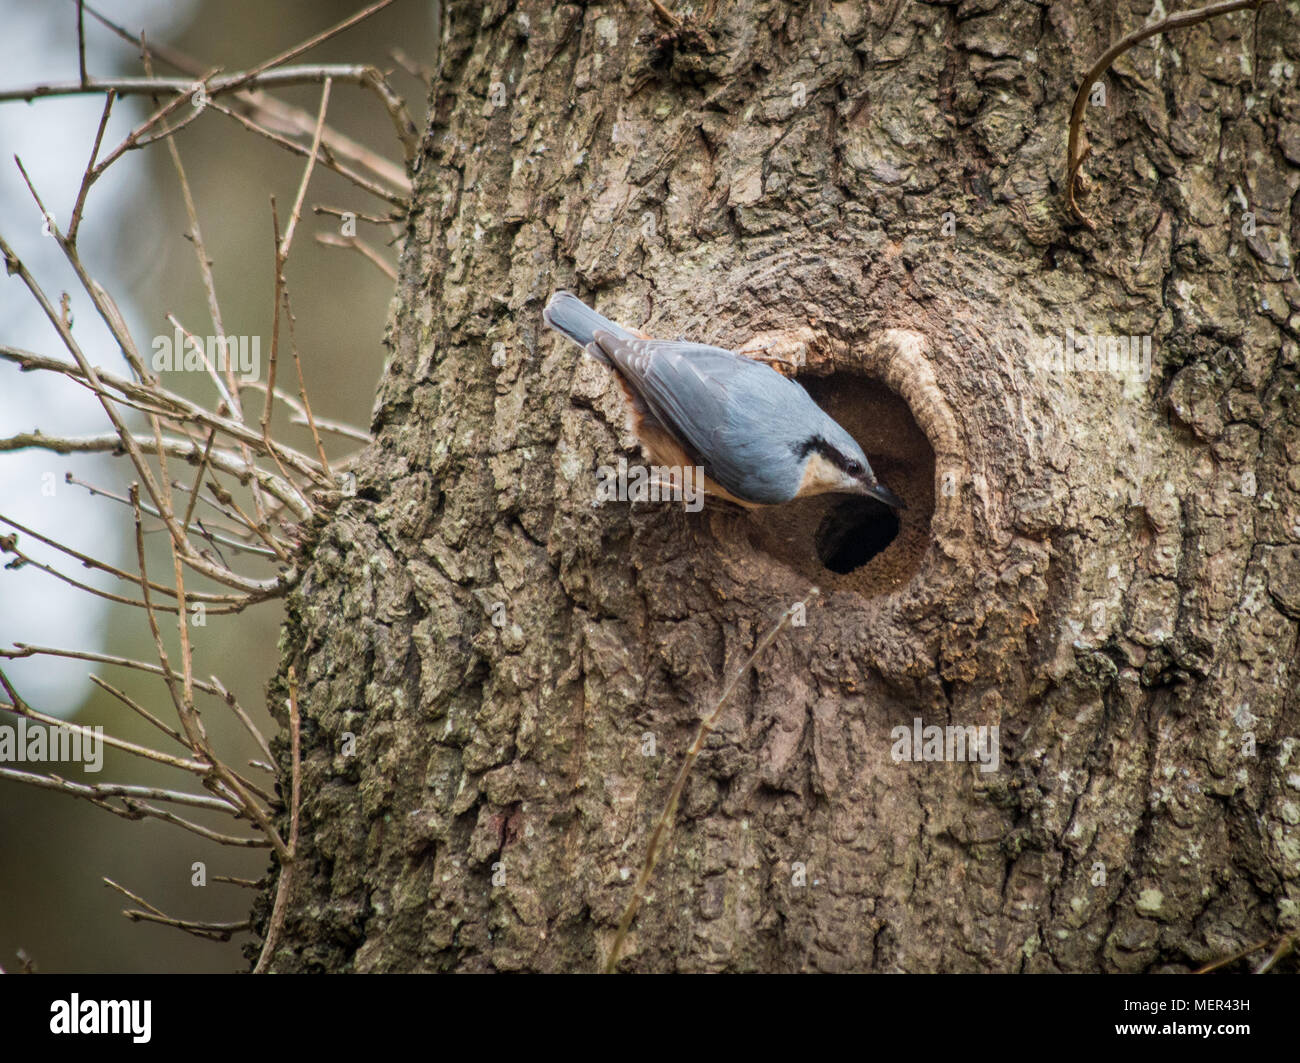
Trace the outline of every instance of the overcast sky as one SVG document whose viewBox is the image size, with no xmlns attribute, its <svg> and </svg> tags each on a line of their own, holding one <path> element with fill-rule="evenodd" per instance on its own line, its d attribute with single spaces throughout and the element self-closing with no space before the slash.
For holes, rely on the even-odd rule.
<svg viewBox="0 0 1300 1063">
<path fill-rule="evenodd" d="M 42 231 L 42 219 L 12 159 L 18 155 L 59 228 L 65 230 L 104 105 L 101 96 L 86 96 L 0 104 L 0 230 L 54 302 L 65 289 L 72 295 L 75 337 L 94 363 L 125 375 L 122 358 L 55 245 Z M 132 568 L 122 531 L 130 526 L 113 504 L 63 482 L 65 471 L 99 483 L 115 483 L 112 459 L 80 460 L 30 450 L 0 454 L 0 514 L 97 557 Z M 91 273 L 111 290 L 143 350 L 152 332 L 130 293 L 147 288 L 157 234 L 141 232 L 138 240 L 124 240 L 119 218 L 145 189 L 146 171 L 140 153 L 130 153 L 108 171 L 92 192 L 78 242 Z M 30 567 L 19 571 L 0 571 L 0 646 L 21 642 L 84 649 L 100 649 L 106 603 Z M 0 0 L 0 21 L 5 37 L 0 89 L 76 78 L 78 73 L 75 3 L 58 1 Z M 102 434 L 110 429 L 101 406 L 83 389 L 43 373 L 19 373 L 12 365 L 0 363 L 0 438 L 37 428 L 51 434 Z M 22 696 L 44 711 L 66 716 L 86 695 L 88 664 L 41 658 L 3 664 Z M 18 278 L 0 275 L 0 344 L 70 359 L 57 336 Z M 115 21 L 160 37 L 191 18 L 195 5 L 187 0 L 99 0 L 98 8 Z M 119 72 L 131 57 L 130 48 L 87 18 L 87 65 L 91 75 Z M 24 551 L 86 582 L 107 587 L 115 581 L 100 578 L 26 536 L 19 537 Z M 104 141 L 108 148 L 147 114 L 139 100 L 117 104 Z"/>
</svg>

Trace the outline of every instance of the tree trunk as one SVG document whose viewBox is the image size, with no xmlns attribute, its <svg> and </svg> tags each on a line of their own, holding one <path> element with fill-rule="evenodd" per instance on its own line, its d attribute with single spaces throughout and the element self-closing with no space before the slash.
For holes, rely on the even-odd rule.
<svg viewBox="0 0 1300 1063">
<path fill-rule="evenodd" d="M 1300 770 L 1297 623 L 1300 619 L 1300 297 L 1288 251 L 1300 228 L 1300 38 L 1293 3 L 1158 35 L 1120 57 L 1087 112 L 1090 231 L 1065 212 L 1063 182 L 1069 104 L 1090 61 L 1148 16 L 1125 5 L 852 3 L 721 0 L 673 32 L 649 4 L 452 3 L 446 4 L 442 50 L 370 449 L 356 491 L 318 532 L 309 571 L 292 601 L 283 658 L 299 676 L 303 726 L 301 847 L 275 970 L 594 970 L 603 964 L 684 751 L 725 684 L 785 609 L 819 586 L 804 625 L 787 627 L 740 685 L 695 769 L 619 966 L 623 970 L 1186 971 L 1300 927 Z M 541 306 L 564 286 L 631 327 L 735 348 L 758 335 L 807 358 L 799 379 L 863 444 L 883 482 L 907 500 L 899 528 L 832 495 L 750 515 L 711 501 L 697 514 L 670 503 L 594 503 L 599 466 L 640 460 L 612 375 L 542 326 Z M 984 764 L 912 737 L 934 726 L 990 729 Z M 1094 368 L 1083 338 L 1121 337 L 1136 365 Z"/>
</svg>

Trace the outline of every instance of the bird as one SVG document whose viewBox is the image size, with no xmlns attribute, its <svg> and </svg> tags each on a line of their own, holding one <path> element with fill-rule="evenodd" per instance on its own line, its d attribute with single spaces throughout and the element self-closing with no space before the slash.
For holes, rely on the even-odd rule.
<svg viewBox="0 0 1300 1063">
<path fill-rule="evenodd" d="M 795 499 L 828 493 L 844 493 L 873 499 L 895 509 L 905 509 L 904 501 L 878 481 L 860 444 L 813 400 L 803 386 L 767 365 L 724 348 L 679 340 L 657 340 L 609 320 L 566 290 L 555 291 L 543 311 L 544 323 L 583 348 L 589 356 L 613 370 L 631 409 L 637 438 L 652 463 L 676 469 L 703 468 L 704 491 L 749 509 L 784 504 Z"/>
</svg>

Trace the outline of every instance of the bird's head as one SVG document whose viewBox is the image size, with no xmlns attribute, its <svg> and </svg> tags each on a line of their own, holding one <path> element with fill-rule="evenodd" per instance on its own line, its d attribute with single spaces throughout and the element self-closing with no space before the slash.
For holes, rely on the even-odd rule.
<svg viewBox="0 0 1300 1063">
<path fill-rule="evenodd" d="M 803 470 L 796 498 L 832 492 L 856 494 L 876 500 L 896 509 L 906 508 L 903 500 L 879 483 L 862 448 L 842 427 L 829 418 L 821 430 L 800 443 L 797 452 L 803 463 Z"/>
</svg>

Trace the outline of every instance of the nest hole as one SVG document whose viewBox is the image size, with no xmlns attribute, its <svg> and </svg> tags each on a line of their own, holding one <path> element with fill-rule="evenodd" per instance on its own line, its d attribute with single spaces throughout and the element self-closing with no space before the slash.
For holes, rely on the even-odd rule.
<svg viewBox="0 0 1300 1063">
<path fill-rule="evenodd" d="M 826 568 L 837 574 L 847 574 L 856 570 L 884 551 L 897 537 L 900 527 L 900 520 L 890 507 L 870 500 L 850 498 L 829 511 L 816 532 L 815 547 L 817 555 Z"/>
<path fill-rule="evenodd" d="M 838 372 L 827 376 L 799 378 L 811 396 L 861 444 L 879 480 L 904 500 L 906 508 L 897 512 L 884 504 L 858 496 L 833 494 L 804 499 L 748 517 L 751 546 L 827 590 L 848 590 L 870 598 L 902 588 L 919 569 L 930 541 L 930 523 L 934 510 L 935 459 L 933 449 L 903 399 L 879 381 L 851 372 Z"/>
</svg>

